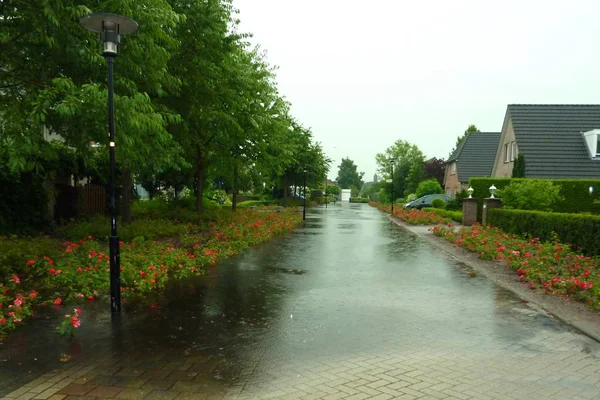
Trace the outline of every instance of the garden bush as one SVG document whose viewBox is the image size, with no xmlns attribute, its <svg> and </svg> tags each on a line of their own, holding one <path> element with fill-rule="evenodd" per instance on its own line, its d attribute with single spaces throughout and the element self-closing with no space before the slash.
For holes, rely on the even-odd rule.
<svg viewBox="0 0 600 400">
<path fill-rule="evenodd" d="M 429 212 L 434 212 L 440 216 L 446 218 L 452 219 L 452 220 L 457 222 L 462 223 L 463 217 L 463 213 L 460 211 L 453 211 L 444 209 L 434 208 L 425 208 L 422 210 Z"/>
<path fill-rule="evenodd" d="M 543 241 L 553 240 L 555 236 L 561 241 L 567 243 L 586 254 L 591 255 L 600 255 L 600 216 L 580 214 L 555 213 L 547 212 L 501 209 L 491 209 L 489 213 L 488 220 L 491 225 L 498 227 L 507 233 L 522 234 L 527 234 L 533 237 L 539 238 Z"/>
<path fill-rule="evenodd" d="M 498 191 L 497 197 L 502 198 L 503 207 L 507 209 L 531 210 L 546 211 L 552 211 L 556 203 L 564 200 L 559 193 L 561 189 L 560 186 L 554 185 L 551 181 L 531 179 L 524 179 L 526 180 L 514 181 L 504 188 Z"/>
<path fill-rule="evenodd" d="M 447 203 L 442 199 L 437 198 L 432 200 L 432 207 L 438 209 L 444 209 Z"/>
<path fill-rule="evenodd" d="M 355 197 L 351 197 L 349 200 L 350 203 L 369 203 L 369 199 L 367 198 Z"/>
<path fill-rule="evenodd" d="M 130 223 L 123 226 L 118 219 L 118 231 L 119 239 L 126 241 L 130 241 L 140 238 L 151 240 L 168 237 L 177 237 L 189 231 L 190 227 L 182 221 L 178 221 L 174 219 L 158 218 L 143 218 L 134 220 Z M 78 240 L 88 236 L 92 236 L 100 240 L 107 241 L 110 235 L 110 218 L 102 216 L 95 216 L 86 220 L 75 221 L 56 229 L 56 234 L 61 237 L 70 240 Z M 181 214 L 187 212 L 182 210 Z M 202 220 L 199 217 L 198 222 Z"/>
<path fill-rule="evenodd" d="M 416 192 L 416 199 L 426 195 L 431 194 L 439 194 L 444 193 L 443 189 L 437 179 L 431 179 L 420 182 L 418 186 Z"/>
<path fill-rule="evenodd" d="M 236 206 L 243 208 L 253 207 L 260 206 L 265 206 L 272 205 L 277 203 L 277 201 L 269 200 L 249 200 L 247 201 L 241 202 Z"/>
</svg>

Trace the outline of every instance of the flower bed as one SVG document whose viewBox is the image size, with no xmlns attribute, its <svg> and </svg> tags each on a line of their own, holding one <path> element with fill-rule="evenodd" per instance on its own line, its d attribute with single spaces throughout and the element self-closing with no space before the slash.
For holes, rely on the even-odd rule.
<svg viewBox="0 0 600 400">
<path fill-rule="evenodd" d="M 39 238 L 27 240 L 0 237 L 0 249 L 14 249 L 11 258 L 1 259 L 3 275 L 0 284 L 0 335 L 11 331 L 32 315 L 35 307 L 46 305 L 61 306 L 70 302 L 92 301 L 109 293 L 109 257 L 106 243 L 97 240 L 91 235 L 82 240 L 60 242 L 47 238 Z M 124 300 L 132 298 L 143 298 L 160 293 L 168 280 L 179 279 L 202 274 L 208 266 L 233 255 L 245 248 L 266 241 L 278 234 L 292 229 L 302 221 L 297 213 L 262 213 L 246 210 L 240 210 L 235 213 L 225 211 L 220 214 L 218 220 L 205 226 L 186 223 L 185 233 L 178 237 L 161 241 L 121 242 L 121 289 Z M 18 262 L 11 270 L 11 262 Z"/>
<path fill-rule="evenodd" d="M 440 216 L 436 212 L 430 211 L 412 209 L 408 210 L 404 209 L 402 205 L 395 203 L 393 216 L 402 220 L 402 221 L 412 225 L 433 225 L 450 223 L 453 221 L 449 218 Z M 376 202 L 370 202 L 370 206 L 376 207 L 382 211 L 387 213 L 391 213 L 391 205 L 387 205 Z"/>
<path fill-rule="evenodd" d="M 480 258 L 490 260 L 502 260 L 510 268 L 517 272 L 520 280 L 532 289 L 541 288 L 548 294 L 562 295 L 574 298 L 596 308 L 600 305 L 600 257 L 586 257 L 572 250 L 568 245 L 562 244 L 557 241 L 549 242 L 540 242 L 538 238 L 524 239 L 512 234 L 505 233 L 497 228 L 477 225 L 469 228 L 464 228 L 457 232 L 442 226 L 432 228 L 433 234 L 478 254 Z"/>
</svg>

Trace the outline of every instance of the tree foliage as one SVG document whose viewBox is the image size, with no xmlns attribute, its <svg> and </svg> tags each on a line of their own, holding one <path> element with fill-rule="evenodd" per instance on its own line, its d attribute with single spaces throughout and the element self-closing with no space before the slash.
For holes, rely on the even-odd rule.
<svg viewBox="0 0 600 400">
<path fill-rule="evenodd" d="M 337 181 L 338 185 L 345 189 L 355 188 L 360 189 L 364 183 L 362 179 L 364 175 L 364 172 L 358 172 L 358 168 L 353 161 L 349 158 L 342 158 L 341 164 L 338 167 L 338 172 Z"/>
<path fill-rule="evenodd" d="M 230 0 L 147 0 L 143 1 L 115 0 L 45 0 L 41 2 L 15 0 L 1 2 L 0 37 L 0 159 L 9 174 L 33 173 L 45 177 L 95 170 L 99 151 L 104 159 L 108 145 L 106 115 L 107 99 L 106 66 L 98 36 L 80 26 L 78 19 L 91 12 L 113 12 L 133 18 L 141 25 L 137 33 L 122 37 L 120 56 L 115 63 L 115 102 L 117 163 L 124 186 L 130 186 L 134 177 L 154 194 L 166 189 L 178 193 L 188 186 L 197 194 L 197 211 L 202 211 L 203 190 L 218 184 L 235 195 L 241 191 L 262 191 L 264 186 L 281 188 L 286 196 L 289 185 L 300 184 L 304 167 L 308 170 L 309 185 L 320 185 L 331 164 L 320 144 L 314 142 L 312 132 L 291 116 L 289 104 L 278 92 L 274 67 L 268 64 L 265 51 L 246 42 L 250 34 L 240 33 L 238 15 Z M 47 140 L 49 135 L 58 139 L 73 157 L 70 170 L 45 161 L 59 158 L 56 147 Z"/>
<path fill-rule="evenodd" d="M 426 195 L 431 194 L 439 194 L 443 193 L 443 189 L 439 183 L 436 179 L 429 179 L 431 180 L 426 180 L 420 183 L 416 191 L 416 197 L 419 198 Z"/>
<path fill-rule="evenodd" d="M 383 179 L 387 179 L 391 178 L 392 166 L 391 160 L 394 160 L 394 191 L 396 196 L 403 197 L 410 193 L 407 189 L 407 184 L 416 188 L 417 178 L 422 176 L 422 170 L 416 168 L 422 167 L 424 160 L 424 155 L 417 146 L 406 141 L 398 140 L 384 152 L 376 155 L 376 160 L 378 167 L 378 173 Z M 411 171 L 411 167 L 413 171 L 412 177 L 408 180 Z"/>
<path fill-rule="evenodd" d="M 434 157 L 425 163 L 425 177 L 429 179 L 437 179 L 441 186 L 444 182 L 444 178 L 446 170 L 446 161 L 443 159 L 439 159 Z"/>
</svg>

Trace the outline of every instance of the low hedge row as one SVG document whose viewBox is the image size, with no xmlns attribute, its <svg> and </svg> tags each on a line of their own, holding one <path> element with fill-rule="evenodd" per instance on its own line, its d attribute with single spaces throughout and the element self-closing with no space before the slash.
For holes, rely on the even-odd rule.
<svg viewBox="0 0 600 400">
<path fill-rule="evenodd" d="M 571 244 L 576 249 L 581 250 L 584 254 L 592 256 L 600 254 L 600 216 L 581 214 L 574 214 L 519 210 L 499 209 L 489 209 L 488 223 L 497 227 L 508 233 L 521 234 L 525 233 L 544 241 L 551 241 L 557 238 L 562 242 Z"/>
<path fill-rule="evenodd" d="M 350 203 L 369 203 L 369 198 L 353 197 L 352 196 L 349 200 Z"/>
<path fill-rule="evenodd" d="M 422 210 L 429 212 L 434 212 L 440 216 L 445 218 L 449 218 L 457 222 L 462 223 L 463 217 L 463 213 L 459 211 L 453 211 L 444 209 L 436 208 L 425 208 Z"/>
<path fill-rule="evenodd" d="M 560 194 L 564 200 L 555 205 L 553 211 L 564 213 L 576 213 L 589 212 L 595 214 L 600 214 L 600 180 L 578 179 L 550 179 L 548 181 L 561 187 Z M 474 189 L 473 197 L 478 198 L 478 221 L 481 221 L 481 215 L 483 204 L 483 199 L 490 197 L 489 188 L 493 183 L 497 189 L 501 189 L 507 186 L 513 181 L 525 180 L 522 178 L 486 178 L 471 178 L 469 181 L 470 186 Z M 589 193 L 589 187 L 594 187 L 595 191 L 591 196 Z"/>
</svg>

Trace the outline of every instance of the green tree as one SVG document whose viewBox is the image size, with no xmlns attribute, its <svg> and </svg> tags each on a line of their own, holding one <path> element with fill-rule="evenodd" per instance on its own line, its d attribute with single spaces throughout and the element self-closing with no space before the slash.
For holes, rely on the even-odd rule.
<svg viewBox="0 0 600 400">
<path fill-rule="evenodd" d="M 2 2 L 2 20 L 0 24 L 0 114 L 6 123 L 0 124 L 0 135 L 10 156 L 9 168 L 13 171 L 34 171 L 41 174 L 43 166 L 34 155 L 52 153 L 44 134 L 49 132 L 59 135 L 66 145 L 74 149 L 84 164 L 90 163 L 94 152 L 90 142 L 108 145 L 106 121 L 107 94 L 106 85 L 106 62 L 101 54 L 101 45 L 97 36 L 80 26 L 77 19 L 97 9 L 124 14 L 133 18 L 143 27 L 138 33 L 124 37 L 120 52 L 125 56 L 118 59 L 115 69 L 115 98 L 117 158 L 124 177 L 131 176 L 130 170 L 158 169 L 181 163 L 180 148 L 167 131 L 167 126 L 177 121 L 177 117 L 161 107 L 156 100 L 167 91 L 175 88 L 178 82 L 169 73 L 167 65 L 176 43 L 170 34 L 180 18 L 165 0 L 151 0 L 143 2 L 131 2 L 126 0 L 82 1 L 78 2 L 51 0 L 35 3 L 17 0 L 9 3 Z"/>
<path fill-rule="evenodd" d="M 408 193 L 415 193 L 420 183 L 424 180 L 426 176 L 426 172 L 424 163 L 415 162 L 415 163 L 411 165 L 408 175 L 406 178 L 406 182 L 405 191 Z"/>
<path fill-rule="evenodd" d="M 394 192 L 397 197 L 404 197 L 410 192 L 406 189 L 407 179 L 414 164 L 422 165 L 424 161 L 424 155 L 418 147 L 406 141 L 398 140 L 384 152 L 376 155 L 376 160 L 378 167 L 378 172 L 383 179 L 389 179 L 391 176 L 391 171 L 392 167 L 391 160 L 395 160 L 394 167 Z M 415 166 L 415 179 L 418 171 Z M 412 178 L 409 182 L 412 182 Z"/>
<path fill-rule="evenodd" d="M 352 160 L 348 158 L 342 158 L 341 164 L 338 166 L 339 170 L 338 169 L 337 183 L 343 188 L 349 189 L 353 187 L 361 188 L 363 184 L 362 177 L 364 176 L 364 172 L 358 172 L 358 168 Z"/>
<path fill-rule="evenodd" d="M 418 186 L 416 193 L 416 197 L 419 198 L 426 195 L 431 194 L 439 194 L 443 193 L 443 189 L 437 180 L 438 179 L 432 179 L 421 182 Z"/>
</svg>

